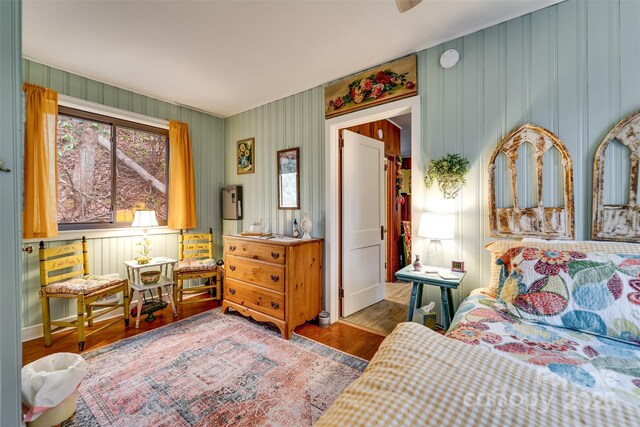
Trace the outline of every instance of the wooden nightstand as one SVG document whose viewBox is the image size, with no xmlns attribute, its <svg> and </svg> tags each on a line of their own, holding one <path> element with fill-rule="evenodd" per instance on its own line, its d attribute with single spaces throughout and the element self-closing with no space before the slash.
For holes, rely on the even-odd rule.
<svg viewBox="0 0 640 427">
<path fill-rule="evenodd" d="M 453 272 L 448 269 L 426 266 L 419 272 L 413 270 L 413 265 L 409 265 L 404 268 L 396 272 L 395 276 L 400 280 L 411 282 L 413 285 L 408 309 L 407 320 L 412 321 L 414 311 L 422 302 L 423 285 L 439 286 L 441 291 L 442 313 L 442 323 L 446 331 L 449 327 L 455 311 L 451 291 L 453 289 L 457 289 L 465 276 L 466 272 Z M 455 276 L 455 278 L 449 279 L 443 279 L 439 274 Z M 437 273 L 424 273 L 425 270 L 431 271 L 437 269 Z"/>
</svg>

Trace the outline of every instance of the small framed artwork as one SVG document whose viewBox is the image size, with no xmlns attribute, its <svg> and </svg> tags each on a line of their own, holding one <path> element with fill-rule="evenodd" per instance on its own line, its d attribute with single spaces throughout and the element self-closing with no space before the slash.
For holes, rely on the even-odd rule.
<svg viewBox="0 0 640 427">
<path fill-rule="evenodd" d="M 300 160 L 299 147 L 289 149 L 281 150 L 277 152 L 278 187 L 279 191 L 278 204 L 278 209 L 289 209 L 296 210 L 300 208 L 299 193 L 299 168 Z"/>
<path fill-rule="evenodd" d="M 248 138 L 237 142 L 237 174 L 250 174 L 255 172 L 255 143 L 254 138 Z"/>
<path fill-rule="evenodd" d="M 460 272 L 464 272 L 464 261 L 451 260 L 451 271 Z"/>
</svg>

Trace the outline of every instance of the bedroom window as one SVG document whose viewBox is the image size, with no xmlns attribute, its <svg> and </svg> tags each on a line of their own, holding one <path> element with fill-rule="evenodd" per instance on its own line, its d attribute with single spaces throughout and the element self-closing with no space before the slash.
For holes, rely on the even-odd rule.
<svg viewBox="0 0 640 427">
<path fill-rule="evenodd" d="M 128 227 L 133 219 L 135 208 L 154 208 L 159 223 L 165 225 L 167 220 L 168 130 L 60 106 L 57 125 L 58 183 L 58 221 L 60 230 L 117 227 Z"/>
</svg>

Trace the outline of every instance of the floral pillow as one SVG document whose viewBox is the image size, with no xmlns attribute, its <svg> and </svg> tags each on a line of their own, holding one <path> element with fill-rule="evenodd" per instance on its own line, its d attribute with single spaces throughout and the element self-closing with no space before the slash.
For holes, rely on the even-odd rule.
<svg viewBox="0 0 640 427">
<path fill-rule="evenodd" d="M 515 248 L 503 260 L 510 265 L 510 272 L 500 287 L 496 305 L 521 318 L 545 324 L 573 329 L 598 335 L 605 336 L 640 345 L 640 257 L 601 253 L 587 253 L 527 247 Z"/>
</svg>

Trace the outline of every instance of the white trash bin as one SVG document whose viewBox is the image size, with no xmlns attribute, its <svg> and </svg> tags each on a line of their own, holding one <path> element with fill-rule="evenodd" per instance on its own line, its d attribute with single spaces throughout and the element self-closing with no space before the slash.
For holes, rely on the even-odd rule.
<svg viewBox="0 0 640 427">
<path fill-rule="evenodd" d="M 23 404 L 27 407 L 27 411 L 24 415 L 24 420 L 29 427 L 51 427 L 59 424 L 72 416 L 76 410 L 77 387 L 88 372 L 88 364 L 80 355 L 72 353 L 55 353 L 35 361 L 23 367 L 21 385 Z"/>
</svg>

